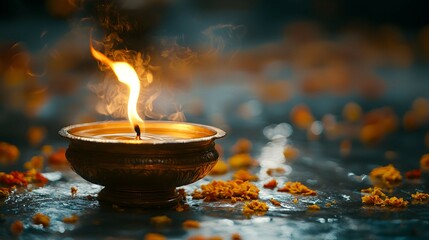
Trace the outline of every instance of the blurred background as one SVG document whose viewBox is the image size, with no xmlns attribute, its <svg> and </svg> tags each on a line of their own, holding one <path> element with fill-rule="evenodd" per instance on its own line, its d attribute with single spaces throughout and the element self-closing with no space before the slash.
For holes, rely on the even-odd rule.
<svg viewBox="0 0 429 240">
<path fill-rule="evenodd" d="M 296 141 L 311 141 L 321 139 L 338 139 L 340 147 L 348 147 L 353 140 L 371 145 L 377 144 L 394 132 L 409 133 L 414 136 L 413 140 L 392 144 L 388 148 L 404 144 L 417 155 L 424 153 L 429 146 L 428 124 L 429 118 L 429 67 L 429 1 L 343 1 L 339 0 L 277 1 L 248 0 L 238 1 L 215 0 L 197 1 L 154 0 L 98 1 L 70 0 L 11 0 L 0 2 L 0 140 L 22 147 L 35 149 L 46 144 L 65 145 L 56 132 L 66 125 L 109 119 L 125 119 L 124 110 L 127 89 L 118 83 L 106 67 L 98 64 L 89 52 L 90 32 L 93 31 L 94 47 L 116 61 L 126 60 L 134 66 L 144 82 L 138 111 L 148 119 L 168 119 L 210 124 L 227 130 L 233 139 L 223 141 L 232 142 L 241 137 L 252 139 L 268 139 L 278 134 L 292 135 Z M 154 75 L 153 83 L 144 79 L 148 71 Z"/>
<path fill-rule="evenodd" d="M 22 238 L 37 239 L 95 236 L 141 238 L 146 232 L 159 231 L 149 224 L 149 214 L 105 209 L 92 200 L 101 188 L 70 173 L 65 155 L 67 141 L 58 135 L 60 128 L 73 124 L 114 119 L 126 119 L 127 87 L 118 81 L 109 68 L 95 60 L 90 54 L 90 45 L 114 61 L 126 61 L 135 68 L 142 85 L 137 111 L 146 119 L 187 121 L 211 125 L 224 129 L 228 134 L 216 147 L 220 153 L 220 159 L 210 176 L 185 187 L 188 193 L 211 180 L 236 178 L 233 169 L 244 167 L 256 176 L 262 202 L 272 198 L 281 200 L 283 207 L 271 206 L 266 216 L 248 219 L 242 213 L 241 205 L 232 205 L 228 202 L 206 202 L 188 197 L 190 211 L 166 214 L 174 219 L 172 226 L 161 231 L 173 239 L 182 239 L 198 232 L 182 230 L 182 220 L 189 219 L 201 220 L 202 226 L 198 233 L 223 236 L 228 240 L 233 232 L 243 234 L 243 239 L 270 239 L 314 239 L 315 234 L 321 239 L 361 239 L 363 235 L 370 239 L 392 237 L 428 239 L 428 205 L 410 203 L 409 208 L 402 209 L 366 206 L 359 189 L 372 186 L 370 177 L 384 171 L 383 178 L 395 180 L 399 176 L 398 186 L 389 186 L 386 194 L 410 200 L 410 195 L 417 191 L 428 192 L 429 164 L 429 1 L 394 0 L 390 1 L 344 0 L 97 0 L 0 0 L 0 174 L 4 182 L 14 176 L 3 172 L 30 170 L 24 173 L 48 178 L 50 182 L 42 188 L 30 187 L 21 194 L 15 187 L 5 188 L 0 184 L 0 224 L 7 230 L 15 220 L 24 220 L 25 228 Z M 278 182 L 299 181 L 318 192 L 316 197 L 300 198 L 299 204 L 294 195 L 280 193 L 262 187 L 273 171 Z M 29 222 L 35 212 L 47 214 L 52 218 L 51 227 L 45 229 Z M 81 224 L 65 224 L 62 219 L 73 214 L 81 216 Z M 310 204 L 320 204 L 322 211 L 307 211 Z M 0 230 L 0 238 L 12 238 L 11 232 Z"/>
</svg>

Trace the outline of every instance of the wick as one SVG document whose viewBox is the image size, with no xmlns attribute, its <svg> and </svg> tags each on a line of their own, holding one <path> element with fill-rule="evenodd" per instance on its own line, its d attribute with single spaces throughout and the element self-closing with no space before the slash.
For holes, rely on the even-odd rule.
<svg viewBox="0 0 429 240">
<path fill-rule="evenodd" d="M 136 124 L 134 127 L 134 129 L 136 133 L 137 134 L 135 139 L 137 140 L 141 140 L 141 134 L 140 127 Z"/>
</svg>

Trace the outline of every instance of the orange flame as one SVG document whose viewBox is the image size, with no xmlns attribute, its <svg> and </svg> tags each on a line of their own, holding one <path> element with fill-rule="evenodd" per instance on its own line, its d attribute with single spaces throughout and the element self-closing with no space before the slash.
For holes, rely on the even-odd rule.
<svg viewBox="0 0 429 240">
<path fill-rule="evenodd" d="M 125 83 L 129 88 L 130 92 L 128 102 L 128 109 L 127 107 L 128 118 L 132 126 L 136 131 L 139 136 L 139 131 L 136 130 L 144 126 L 144 120 L 138 115 L 137 110 L 137 103 L 140 92 L 140 81 L 136 72 L 133 67 L 129 64 L 125 62 L 117 62 L 113 61 L 103 54 L 94 49 L 91 40 L 90 47 L 91 53 L 95 59 L 99 60 L 103 63 L 109 65 L 114 72 L 120 82 Z"/>
</svg>

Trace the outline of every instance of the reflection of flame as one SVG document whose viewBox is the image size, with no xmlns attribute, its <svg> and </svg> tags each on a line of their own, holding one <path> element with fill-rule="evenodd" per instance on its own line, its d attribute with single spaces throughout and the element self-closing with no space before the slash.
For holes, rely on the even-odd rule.
<svg viewBox="0 0 429 240">
<path fill-rule="evenodd" d="M 94 49 L 91 41 L 90 46 L 91 53 L 93 57 L 105 64 L 109 65 L 114 72 L 120 82 L 125 83 L 129 87 L 130 91 L 128 102 L 128 118 L 130 122 L 136 131 L 139 136 L 140 129 L 140 125 L 144 125 L 144 121 L 140 117 L 137 112 L 137 103 L 140 91 L 140 81 L 136 72 L 133 67 L 129 64 L 125 62 L 115 62 L 111 60 L 107 57 L 101 53 Z"/>
</svg>

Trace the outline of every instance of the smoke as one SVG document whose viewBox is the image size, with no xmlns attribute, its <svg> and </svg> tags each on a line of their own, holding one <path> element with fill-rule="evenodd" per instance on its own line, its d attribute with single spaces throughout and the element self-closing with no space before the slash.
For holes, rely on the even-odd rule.
<svg viewBox="0 0 429 240">
<path fill-rule="evenodd" d="M 199 61 L 198 58 L 198 53 L 194 51 L 189 47 L 178 45 L 178 37 L 173 37 L 171 38 L 165 38 L 161 40 L 161 45 L 163 49 L 161 52 L 161 57 L 168 62 L 168 67 L 175 70 L 182 67 L 187 66 L 191 66 L 195 64 Z"/>
<path fill-rule="evenodd" d="M 153 103 L 159 95 L 159 86 L 154 82 L 149 63 L 151 59 L 147 58 L 145 59 L 140 52 L 125 50 L 118 50 L 108 51 L 104 50 L 105 54 L 111 59 L 118 62 L 126 62 L 131 64 L 135 69 L 140 81 L 141 90 L 137 106 L 139 114 L 152 118 L 158 119 L 163 118 L 163 116 L 154 112 Z M 90 90 L 94 92 L 100 100 L 96 108 L 99 114 L 109 115 L 116 118 L 127 118 L 127 106 L 129 94 L 129 90 L 127 86 L 117 80 L 115 75 L 108 66 L 100 63 L 99 68 L 105 72 L 105 77 L 101 80 L 98 79 L 90 82 L 88 86 Z"/>
<path fill-rule="evenodd" d="M 116 62 L 126 62 L 133 66 L 140 80 L 141 90 L 137 107 L 139 115 L 154 118 L 162 118 L 162 115 L 153 112 L 153 103 L 159 94 L 159 86 L 154 81 L 151 69 L 155 69 L 150 65 L 151 61 L 150 56 L 138 50 L 132 50 L 128 48 L 127 43 L 123 38 L 129 32 L 133 29 L 133 23 L 121 13 L 113 3 L 103 4 L 97 5 L 98 13 L 98 20 L 99 27 L 103 32 L 104 36 L 101 41 L 93 41 L 95 47 L 103 52 L 106 57 Z M 98 113 L 111 116 L 117 118 L 127 118 L 127 106 L 129 94 L 129 90 L 127 86 L 119 82 L 109 66 L 99 62 L 99 69 L 105 73 L 104 79 L 100 80 L 94 80 L 89 83 L 89 89 L 95 93 L 99 98 L 96 109 Z"/>
<path fill-rule="evenodd" d="M 187 89 L 192 83 L 195 74 L 211 64 L 209 60 L 216 58 L 224 51 L 236 50 L 245 32 L 245 27 L 228 24 L 216 25 L 207 28 L 201 32 L 204 39 L 203 43 L 190 46 L 183 43 L 184 37 L 172 36 L 157 36 L 155 39 L 153 30 L 159 24 L 150 16 L 143 18 L 128 9 L 123 9 L 111 3 L 98 5 L 98 24 L 103 36 L 99 42 L 94 41 L 95 48 L 102 52 L 110 59 L 114 61 L 125 61 L 134 67 L 139 77 L 141 85 L 141 90 L 137 107 L 140 116 L 152 119 L 167 119 L 179 121 L 184 121 L 185 117 L 181 109 L 176 107 L 178 101 L 173 98 L 180 89 Z M 118 81 L 107 65 L 99 64 L 100 70 L 106 73 L 104 79 L 91 81 L 88 88 L 95 93 L 100 100 L 96 108 L 98 113 L 118 118 L 123 118 L 127 116 L 128 88 Z M 162 9 L 162 5 L 153 5 L 149 2 L 136 8 L 143 7 L 138 12 L 153 12 L 146 9 Z M 170 95 L 164 98 L 172 101 L 160 101 L 156 104 L 157 100 L 165 94 Z M 200 45 L 204 46 L 196 50 Z"/>
<path fill-rule="evenodd" d="M 175 113 L 171 114 L 168 116 L 168 120 L 175 121 L 186 121 L 186 118 L 183 112 L 182 111 L 178 111 Z"/>
<path fill-rule="evenodd" d="M 237 50 L 241 44 L 241 41 L 246 31 L 245 27 L 241 25 L 223 24 L 219 24 L 217 25 L 211 26 L 202 31 L 202 33 L 209 41 L 210 45 L 209 49 L 212 51 L 219 52 L 231 50 L 237 51 Z"/>
</svg>

